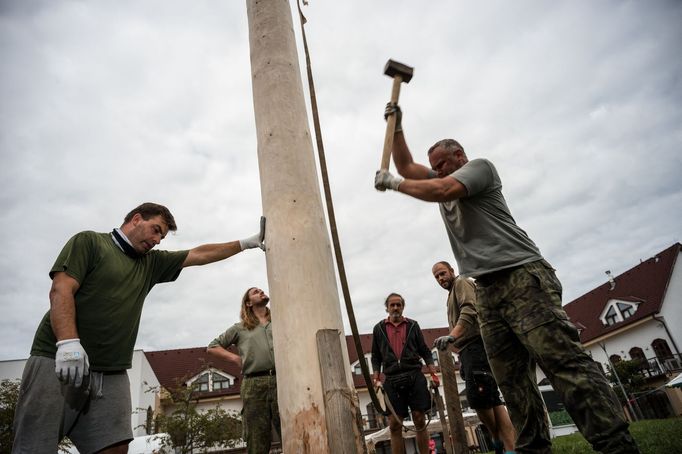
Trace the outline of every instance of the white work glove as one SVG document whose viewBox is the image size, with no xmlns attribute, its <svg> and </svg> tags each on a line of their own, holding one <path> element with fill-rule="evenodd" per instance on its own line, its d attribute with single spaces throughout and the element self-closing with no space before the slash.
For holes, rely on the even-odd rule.
<svg viewBox="0 0 682 454">
<path fill-rule="evenodd" d="M 450 335 L 446 335 L 448 336 L 443 336 L 439 337 L 434 341 L 434 345 L 438 350 L 443 351 L 447 350 L 449 344 L 455 342 L 455 337 Z"/>
<path fill-rule="evenodd" d="M 401 123 L 402 117 L 402 112 L 400 106 L 396 104 L 389 102 L 386 106 L 384 114 L 384 119 L 387 120 L 389 116 L 394 114 L 396 115 L 396 119 L 394 133 L 397 132 L 402 131 L 402 127 Z"/>
<path fill-rule="evenodd" d="M 380 191 L 384 191 L 387 189 L 398 190 L 399 185 L 403 182 L 404 178 L 394 176 L 387 170 L 381 170 L 376 172 L 375 179 L 375 188 Z"/>
<path fill-rule="evenodd" d="M 265 235 L 265 217 L 262 216 L 260 223 L 260 231 L 256 234 L 246 238 L 239 241 L 241 249 L 244 250 L 258 247 L 264 251 L 265 251 L 265 246 L 263 242 Z"/>
<path fill-rule="evenodd" d="M 59 380 L 64 384 L 73 386 L 79 388 L 83 381 L 83 377 L 89 374 L 89 363 L 87 354 L 80 343 L 80 339 L 68 339 L 56 342 L 57 350 L 55 360 L 55 372 Z"/>
</svg>

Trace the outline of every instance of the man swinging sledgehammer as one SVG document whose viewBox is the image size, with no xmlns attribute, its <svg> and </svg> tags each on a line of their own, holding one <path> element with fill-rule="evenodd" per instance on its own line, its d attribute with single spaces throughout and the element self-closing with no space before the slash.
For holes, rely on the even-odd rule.
<svg viewBox="0 0 682 454">
<path fill-rule="evenodd" d="M 397 104 L 390 103 L 385 110 L 385 116 L 394 116 L 396 124 L 391 151 L 400 178 L 383 168 L 375 174 L 375 187 L 379 190 L 394 190 L 424 201 L 438 203 L 456 261 L 462 276 L 477 278 L 477 308 L 482 336 L 493 373 L 508 405 L 517 434 L 516 452 L 550 453 L 551 442 L 541 396 L 536 383 L 535 364 L 539 365 L 561 398 L 574 422 L 595 450 L 607 453 L 639 453 L 638 449 L 628 430 L 628 425 L 616 396 L 598 365 L 583 349 L 577 330 L 569 320 L 561 304 L 562 287 L 551 265 L 544 259 L 536 245 L 516 223 L 503 197 L 501 180 L 493 163 L 486 159 L 469 160 L 462 146 L 453 139 L 439 140 L 427 151 L 430 167 L 415 163 L 406 143 L 401 123 L 401 111 Z"/>
</svg>

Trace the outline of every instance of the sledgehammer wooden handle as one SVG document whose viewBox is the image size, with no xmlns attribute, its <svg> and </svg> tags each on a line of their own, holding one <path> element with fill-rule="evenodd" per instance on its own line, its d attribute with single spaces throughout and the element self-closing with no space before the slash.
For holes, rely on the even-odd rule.
<svg viewBox="0 0 682 454">
<path fill-rule="evenodd" d="M 413 75 L 413 68 L 398 62 L 389 59 L 384 68 L 384 74 L 393 78 L 393 82 L 390 103 L 397 104 L 399 98 L 401 83 L 409 83 Z M 396 113 L 387 117 L 387 122 L 385 138 L 380 169 L 385 170 L 389 169 L 391 152 L 393 144 L 393 140 L 395 132 L 396 118 Z"/>
</svg>

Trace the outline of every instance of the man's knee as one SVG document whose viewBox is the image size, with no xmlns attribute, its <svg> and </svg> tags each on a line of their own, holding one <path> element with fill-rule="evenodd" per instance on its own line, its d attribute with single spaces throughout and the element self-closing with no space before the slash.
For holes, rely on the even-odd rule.
<svg viewBox="0 0 682 454">
<path fill-rule="evenodd" d="M 415 427 L 416 431 L 423 430 L 424 428 L 426 423 L 425 419 L 425 415 L 424 412 L 418 411 L 412 411 L 412 417 Z"/>
</svg>

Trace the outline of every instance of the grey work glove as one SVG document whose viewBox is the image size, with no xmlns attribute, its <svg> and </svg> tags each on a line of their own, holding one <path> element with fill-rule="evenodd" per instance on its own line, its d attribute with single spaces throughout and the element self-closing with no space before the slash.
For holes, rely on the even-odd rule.
<svg viewBox="0 0 682 454">
<path fill-rule="evenodd" d="M 402 177 L 398 177 L 394 176 L 387 170 L 381 170 L 376 172 L 375 179 L 375 188 L 380 191 L 384 191 L 387 189 L 398 190 L 399 186 L 404 180 Z"/>
<path fill-rule="evenodd" d="M 434 341 L 434 345 L 438 350 L 443 351 L 447 350 L 449 344 L 454 343 L 456 339 L 455 338 L 454 336 L 448 335 L 447 336 L 443 336 L 439 337 Z"/>
<path fill-rule="evenodd" d="M 396 104 L 389 102 L 386 106 L 384 114 L 384 119 L 387 120 L 389 116 L 395 114 L 396 118 L 395 128 L 394 132 L 402 131 L 402 127 L 401 123 L 402 117 L 402 112 L 400 106 Z"/>
<path fill-rule="evenodd" d="M 80 339 L 71 339 L 63 340 L 56 343 L 57 349 L 55 360 L 55 372 L 61 383 L 68 385 L 72 385 L 76 388 L 80 387 L 83 381 L 83 377 L 89 374 L 89 363 L 87 354 L 80 343 Z"/>
<path fill-rule="evenodd" d="M 256 234 L 246 238 L 239 241 L 241 249 L 244 250 L 258 247 L 264 251 L 265 251 L 264 239 L 265 237 L 265 217 L 262 216 L 260 223 L 260 231 Z"/>
</svg>

